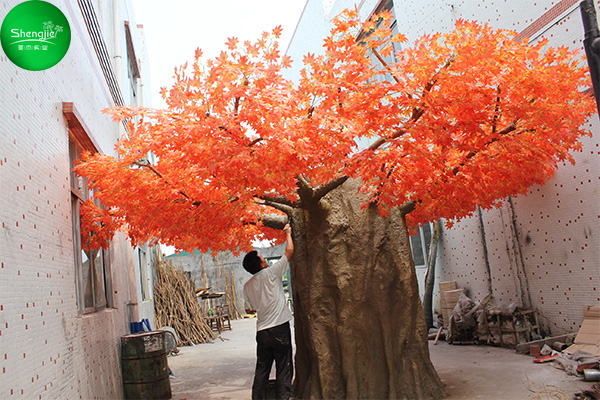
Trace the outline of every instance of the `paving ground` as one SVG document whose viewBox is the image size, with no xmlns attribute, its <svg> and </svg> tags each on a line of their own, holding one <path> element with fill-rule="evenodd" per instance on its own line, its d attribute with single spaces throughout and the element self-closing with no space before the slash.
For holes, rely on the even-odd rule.
<svg viewBox="0 0 600 400">
<path fill-rule="evenodd" d="M 448 399 L 465 400 L 478 399 L 495 400 L 546 399 L 571 400 L 574 393 L 590 387 L 591 383 L 585 382 L 547 364 L 534 364 L 529 356 L 517 354 L 512 350 L 485 346 L 463 346 L 449 345 L 443 341 L 434 346 L 430 340 L 431 359 L 440 377 L 445 384 Z M 255 359 L 255 319 L 232 321 L 233 330 L 221 333 L 222 340 L 218 339 L 213 343 L 181 348 L 178 356 L 169 356 L 168 363 L 174 375 L 171 379 L 171 386 L 174 400 L 237 399 L 250 399 Z"/>
</svg>

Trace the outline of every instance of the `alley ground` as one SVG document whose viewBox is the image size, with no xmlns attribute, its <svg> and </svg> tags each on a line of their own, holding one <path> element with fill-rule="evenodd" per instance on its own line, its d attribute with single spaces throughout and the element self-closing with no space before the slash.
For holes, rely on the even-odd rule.
<svg viewBox="0 0 600 400">
<path fill-rule="evenodd" d="M 480 399 L 492 400 L 559 399 L 569 400 L 573 398 L 573 394 L 591 386 L 589 382 L 570 376 L 548 364 L 534 364 L 531 356 L 516 354 L 513 350 L 486 346 L 463 346 L 449 345 L 442 340 L 435 345 L 430 341 L 431 358 L 440 377 L 444 383 L 449 399 L 461 400 Z M 171 379 L 171 386 L 174 400 L 237 399 L 250 399 L 255 359 L 255 318 L 232 321 L 233 330 L 222 332 L 221 338 L 212 343 L 180 348 L 180 353 L 176 356 L 169 356 L 168 363 L 174 375 Z"/>
</svg>

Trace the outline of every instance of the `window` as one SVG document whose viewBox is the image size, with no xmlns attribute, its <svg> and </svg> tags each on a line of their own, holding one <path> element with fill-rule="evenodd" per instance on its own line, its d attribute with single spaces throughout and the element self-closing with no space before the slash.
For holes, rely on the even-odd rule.
<svg viewBox="0 0 600 400">
<path fill-rule="evenodd" d="M 384 0 L 375 10 L 374 14 L 378 14 L 384 11 L 389 11 L 393 16 L 393 21 L 391 26 L 393 34 L 398 34 L 398 29 L 396 17 L 395 15 L 394 4 L 393 0 Z M 393 47 L 394 51 L 391 54 L 384 58 L 386 63 L 390 65 L 396 62 L 397 60 L 395 53 L 401 50 L 401 44 L 394 42 Z"/>
<path fill-rule="evenodd" d="M 398 33 L 397 21 L 396 19 L 393 0 L 383 0 L 374 10 L 373 15 L 377 15 L 384 11 L 388 11 L 392 13 L 393 19 L 391 26 L 392 31 L 393 35 Z M 393 65 L 397 60 L 396 53 L 401 50 L 401 43 L 393 42 L 393 52 L 387 56 L 383 57 L 383 61 L 389 66 Z M 370 57 L 373 65 L 379 65 L 381 62 L 375 54 L 371 54 Z M 359 42 L 363 38 L 367 37 L 371 33 L 364 31 L 358 37 Z M 384 79 L 391 81 L 394 80 L 388 73 Z M 379 23 L 381 25 L 381 19 Z"/>
<path fill-rule="evenodd" d="M 127 55 L 128 77 L 129 79 L 131 92 L 134 97 L 137 95 L 137 81 L 140 76 L 140 72 L 134 48 L 129 22 L 125 20 L 125 29 L 126 39 Z"/>
<path fill-rule="evenodd" d="M 94 196 L 88 187 L 86 180 L 76 175 L 72 169 L 84 150 L 96 151 L 89 138 L 85 148 L 78 139 L 84 130 L 74 113 L 72 103 L 64 103 L 63 112 L 69 124 L 69 157 L 71 172 L 70 178 L 71 200 L 71 209 L 76 287 L 78 309 L 80 313 L 89 313 L 113 306 L 110 254 L 110 250 L 100 249 L 85 249 L 81 232 L 81 226 L 80 209 L 82 204 Z"/>
<path fill-rule="evenodd" d="M 431 228 L 430 224 L 426 224 L 419 226 L 418 232 L 417 232 L 409 238 L 412 250 L 414 263 L 416 267 L 425 267 L 427 262 L 429 250 L 431 242 Z"/>
</svg>

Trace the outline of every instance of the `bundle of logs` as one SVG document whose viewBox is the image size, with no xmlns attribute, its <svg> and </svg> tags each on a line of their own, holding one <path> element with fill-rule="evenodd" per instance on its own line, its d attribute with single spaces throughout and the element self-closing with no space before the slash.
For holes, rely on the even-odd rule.
<svg viewBox="0 0 600 400">
<path fill-rule="evenodd" d="M 233 271 L 230 270 L 229 273 L 226 271 L 222 262 L 218 256 L 214 258 L 218 266 L 218 287 L 222 288 L 221 282 L 224 281 L 225 302 L 229 307 L 230 319 L 240 319 L 244 317 L 241 311 L 240 304 L 242 304 L 238 295 L 234 279 Z"/>
<path fill-rule="evenodd" d="M 208 325 L 201 307 L 195 294 L 195 289 L 193 284 L 184 273 L 176 268 L 162 256 L 157 256 L 156 261 L 156 275 L 154 285 L 154 295 L 156 319 L 158 326 L 168 326 L 173 328 L 179 337 L 178 346 L 193 345 L 210 342 L 217 337 Z"/>
</svg>

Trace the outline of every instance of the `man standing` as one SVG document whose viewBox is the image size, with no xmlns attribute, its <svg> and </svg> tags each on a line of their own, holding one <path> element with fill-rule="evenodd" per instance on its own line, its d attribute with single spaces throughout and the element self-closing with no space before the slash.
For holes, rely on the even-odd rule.
<svg viewBox="0 0 600 400">
<path fill-rule="evenodd" d="M 291 233 L 291 227 L 287 223 L 284 229 L 286 236 L 286 245 L 283 257 L 270 266 L 262 256 L 258 255 L 257 251 L 251 251 L 243 259 L 243 268 L 253 275 L 244 286 L 243 292 L 246 303 L 246 312 L 257 311 L 257 360 L 252 392 L 252 399 L 265 399 L 269 377 L 273 361 L 276 363 L 276 385 L 277 399 L 289 399 L 291 394 L 291 385 L 293 372 L 292 359 L 291 333 L 289 322 L 292 318 L 292 313 L 288 306 L 284 295 L 282 279 L 288 268 L 288 262 L 292 257 L 294 249 Z"/>
</svg>

